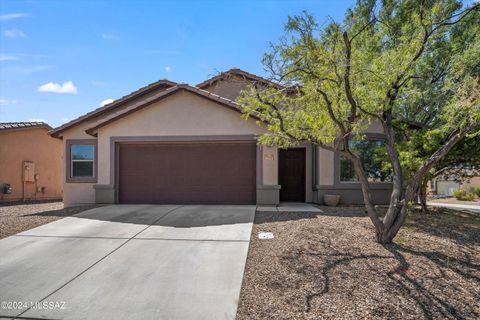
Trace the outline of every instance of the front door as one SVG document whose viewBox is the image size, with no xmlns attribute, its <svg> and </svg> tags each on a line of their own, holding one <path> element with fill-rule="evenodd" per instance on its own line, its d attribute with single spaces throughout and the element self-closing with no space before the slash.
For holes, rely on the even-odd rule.
<svg viewBox="0 0 480 320">
<path fill-rule="evenodd" d="M 306 162 L 305 153 L 305 148 L 292 148 L 294 149 L 280 150 L 279 153 L 279 184 L 281 185 L 280 194 L 280 201 L 287 202 L 289 201 L 294 202 L 305 202 L 305 188 L 306 190 L 305 181 L 305 160 Z"/>
</svg>

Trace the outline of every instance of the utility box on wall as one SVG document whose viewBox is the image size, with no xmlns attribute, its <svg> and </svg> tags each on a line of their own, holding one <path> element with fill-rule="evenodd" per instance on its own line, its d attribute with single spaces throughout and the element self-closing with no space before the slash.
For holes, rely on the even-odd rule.
<svg viewBox="0 0 480 320">
<path fill-rule="evenodd" d="M 23 181 L 26 182 L 35 182 L 35 166 L 34 162 L 28 161 L 24 161 L 23 164 Z"/>
</svg>

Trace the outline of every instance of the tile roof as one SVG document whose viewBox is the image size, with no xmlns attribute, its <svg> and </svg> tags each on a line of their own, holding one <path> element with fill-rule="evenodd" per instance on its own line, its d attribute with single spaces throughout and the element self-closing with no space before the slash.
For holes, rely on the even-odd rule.
<svg viewBox="0 0 480 320">
<path fill-rule="evenodd" d="M 43 122 L 9 122 L 5 123 L 0 123 L 0 130 L 24 129 L 35 128 L 42 128 L 42 127 L 46 128 L 50 130 L 52 129 L 47 123 Z"/>
<path fill-rule="evenodd" d="M 279 89 L 284 89 L 286 87 L 276 82 L 270 80 L 250 73 L 242 70 L 238 68 L 232 68 L 200 83 L 195 86 L 201 89 L 218 81 L 226 78 L 232 75 L 237 75 L 244 78 L 266 84 L 270 84 Z"/>
</svg>

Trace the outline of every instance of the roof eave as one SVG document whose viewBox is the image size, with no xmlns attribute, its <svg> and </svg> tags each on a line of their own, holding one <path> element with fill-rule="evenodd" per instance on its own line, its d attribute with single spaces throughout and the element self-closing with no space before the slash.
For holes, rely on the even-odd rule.
<svg viewBox="0 0 480 320">
<path fill-rule="evenodd" d="M 63 139 L 59 134 L 82 122 L 92 118 L 96 116 L 99 116 L 112 110 L 115 108 L 143 95 L 153 91 L 164 85 L 172 87 L 178 84 L 169 80 L 164 79 L 148 85 L 137 90 L 102 107 L 92 111 L 73 120 L 49 131 L 49 135 L 55 138 Z"/>
<path fill-rule="evenodd" d="M 240 109 L 238 104 L 230 100 L 201 89 L 184 84 L 180 84 L 161 93 L 158 97 L 117 115 L 105 121 L 98 123 L 91 127 L 86 129 L 85 132 L 90 135 L 96 137 L 98 129 L 118 120 L 119 119 L 129 115 L 171 95 L 181 90 L 184 90 L 200 96 L 220 104 L 232 110 L 237 112 L 242 113 L 241 109 Z M 251 115 L 251 117 L 257 120 L 262 120 L 255 114 Z"/>
</svg>

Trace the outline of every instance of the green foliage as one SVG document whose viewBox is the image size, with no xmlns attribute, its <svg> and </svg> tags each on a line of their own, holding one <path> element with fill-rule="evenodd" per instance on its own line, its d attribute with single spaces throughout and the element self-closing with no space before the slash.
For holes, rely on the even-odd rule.
<svg viewBox="0 0 480 320">
<path fill-rule="evenodd" d="M 303 143 L 310 143 L 339 154 L 351 162 L 350 175 L 352 167 L 361 185 L 368 214 L 374 225 L 378 242 L 385 243 L 391 241 L 405 220 L 409 206 L 415 201 L 420 185 L 443 166 L 458 163 L 459 157 L 441 163 L 447 153 L 469 139 L 477 139 L 480 134 L 480 4 L 473 3 L 466 7 L 460 0 L 357 0 L 355 7 L 348 10 L 342 22 L 317 23 L 308 13 L 290 17 L 285 27 L 286 34 L 264 57 L 263 62 L 272 79 L 283 85 L 283 89 L 277 84 L 257 83 L 246 89 L 238 99 L 246 118 L 253 115 L 266 124 L 268 132 L 260 137 L 259 143 L 286 148 Z M 369 179 L 372 174 L 381 178 L 384 170 L 393 170 L 392 189 L 389 209 L 382 219 L 373 205 Z M 350 141 L 365 141 L 366 133 L 373 125 L 383 133 L 386 141 L 386 153 L 370 154 L 369 161 L 350 145 Z M 468 153 L 468 148 L 458 147 L 455 154 Z M 480 158 L 480 153 L 472 153 L 474 160 Z M 374 168 L 368 168 L 373 156 Z M 361 152 L 368 154 L 371 150 L 367 148 Z"/>
<path fill-rule="evenodd" d="M 463 201 L 470 201 L 474 200 L 475 196 L 475 194 L 464 189 L 458 189 L 453 192 L 454 197 L 458 200 Z"/>
<path fill-rule="evenodd" d="M 356 141 L 354 140 L 350 141 L 350 150 L 356 154 L 361 158 L 364 169 L 369 181 L 374 182 L 380 182 L 391 181 L 392 170 L 391 165 L 388 161 L 387 152 L 385 146 L 385 142 L 382 140 L 369 139 L 367 140 Z M 340 181 L 356 181 L 354 169 L 350 161 L 344 157 L 341 157 L 340 170 Z"/>
<path fill-rule="evenodd" d="M 246 116 L 255 115 L 267 124 L 269 132 L 259 138 L 260 143 L 285 148 L 303 142 L 309 142 L 322 146 L 339 147 L 334 143 L 341 137 L 356 140 L 364 139 L 363 133 L 372 124 L 390 117 L 394 128 L 396 150 L 401 164 L 404 179 L 408 180 L 418 168 L 458 130 L 469 127 L 469 138 L 479 137 L 480 119 L 480 36 L 480 12 L 478 5 L 467 14 L 462 2 L 455 0 L 404 0 L 390 1 L 359 0 L 354 8 L 348 10 L 342 23 L 332 21 L 326 24 L 319 24 L 307 13 L 290 17 L 285 27 L 286 34 L 264 57 L 263 62 L 273 79 L 279 81 L 290 89 L 280 90 L 274 86 L 253 86 L 247 89 L 238 100 Z M 480 159 L 480 152 L 471 152 L 473 158 Z"/>
<path fill-rule="evenodd" d="M 475 187 L 473 192 L 476 196 L 480 198 L 480 187 Z"/>
</svg>

